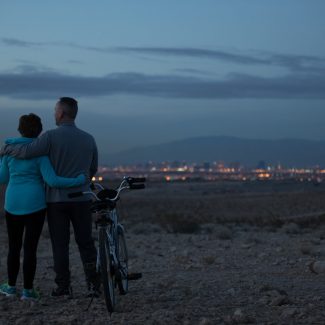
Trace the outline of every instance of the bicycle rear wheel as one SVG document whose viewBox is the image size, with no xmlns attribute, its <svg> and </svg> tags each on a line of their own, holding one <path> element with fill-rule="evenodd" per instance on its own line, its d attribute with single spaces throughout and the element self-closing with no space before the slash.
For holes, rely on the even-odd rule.
<svg viewBox="0 0 325 325">
<path fill-rule="evenodd" d="M 99 231 L 99 252 L 100 270 L 103 288 L 104 294 L 107 310 L 111 313 L 113 312 L 115 303 L 114 282 L 112 271 L 113 270 L 110 253 L 110 247 L 105 228 L 101 228 Z"/>
<path fill-rule="evenodd" d="M 117 229 L 117 256 L 119 263 L 119 275 L 117 278 L 117 282 L 120 294 L 124 295 L 125 294 L 127 293 L 128 289 L 128 255 L 125 237 L 123 228 L 119 225 Z"/>
</svg>

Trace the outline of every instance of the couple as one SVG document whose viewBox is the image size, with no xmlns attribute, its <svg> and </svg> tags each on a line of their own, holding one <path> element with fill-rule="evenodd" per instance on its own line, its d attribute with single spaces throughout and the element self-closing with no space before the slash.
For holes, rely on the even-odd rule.
<svg viewBox="0 0 325 325">
<path fill-rule="evenodd" d="M 40 298 L 39 293 L 32 287 L 36 269 L 36 255 L 37 247 L 46 214 L 52 246 L 57 288 L 52 291 L 51 296 L 72 296 L 70 281 L 69 258 L 70 221 L 72 224 L 82 261 L 89 291 L 89 295 L 99 296 L 100 279 L 96 269 L 96 250 L 92 237 L 92 222 L 89 198 L 85 197 L 70 199 L 67 194 L 72 191 L 71 187 L 79 186 L 72 192 L 89 190 L 89 182 L 87 178 L 96 175 L 98 164 L 98 155 L 95 141 L 92 136 L 76 127 L 74 121 L 78 111 L 78 104 L 75 99 L 68 97 L 61 97 L 55 107 L 55 119 L 57 128 L 46 132 L 38 137 L 42 130 L 42 126 L 40 118 L 34 114 L 24 115 L 20 118 L 18 130 L 23 137 L 8 139 L 1 152 L 0 183 L 8 183 L 5 198 L 5 211 L 9 242 L 9 249 L 7 262 L 8 282 L 0 286 L 0 293 L 10 296 L 17 296 L 16 281 L 19 270 L 23 234 L 25 230 L 23 247 L 24 251 L 23 271 L 24 275 L 24 287 L 21 298 L 35 300 Z"/>
</svg>

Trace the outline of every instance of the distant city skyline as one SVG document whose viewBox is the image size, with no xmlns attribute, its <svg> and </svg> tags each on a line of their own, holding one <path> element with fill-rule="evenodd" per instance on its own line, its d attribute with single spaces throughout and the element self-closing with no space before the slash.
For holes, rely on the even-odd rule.
<svg viewBox="0 0 325 325">
<path fill-rule="evenodd" d="M 324 123 L 325 115 L 325 46 L 323 39 L 325 32 L 325 1 L 290 0 L 269 2 L 265 0 L 233 1 L 192 0 L 136 1 L 99 1 L 95 4 L 73 0 L 65 3 L 61 0 L 54 2 L 37 1 L 21 3 L 5 0 L 0 5 L 0 114 L 0 140 L 16 135 L 18 117 L 22 114 L 32 112 L 40 115 L 46 129 L 54 127 L 53 108 L 57 99 L 62 96 L 77 97 L 80 108 L 77 124 L 95 136 L 101 153 L 106 155 L 134 147 L 151 145 L 193 137 L 222 135 L 256 139 L 302 138 L 306 139 L 325 140 Z"/>
<path fill-rule="evenodd" d="M 247 183 L 252 182 L 268 181 L 280 183 L 284 185 L 290 183 L 300 183 L 311 184 L 318 187 L 322 184 L 324 188 L 325 176 L 325 169 L 318 167 L 299 168 L 291 167 L 292 168 L 284 167 L 279 164 L 275 166 L 266 164 L 264 161 L 259 162 L 258 166 L 254 167 L 250 167 L 244 166 L 239 163 L 226 164 L 219 162 L 192 163 L 175 161 L 176 162 L 158 162 L 160 163 L 148 162 L 143 164 L 107 166 L 100 166 L 97 175 L 93 179 L 94 182 L 102 182 L 115 180 L 119 180 L 126 175 L 135 175 L 141 177 L 148 177 L 151 182 L 160 181 L 172 182 L 201 181 L 235 181 Z"/>
</svg>

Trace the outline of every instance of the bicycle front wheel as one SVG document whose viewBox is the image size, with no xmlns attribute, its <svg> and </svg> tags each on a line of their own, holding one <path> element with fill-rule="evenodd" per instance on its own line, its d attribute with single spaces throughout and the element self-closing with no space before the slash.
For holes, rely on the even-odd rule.
<svg viewBox="0 0 325 325">
<path fill-rule="evenodd" d="M 119 268 L 119 274 L 117 278 L 117 282 L 120 294 L 124 295 L 125 294 L 127 293 L 128 289 L 128 255 L 125 237 L 123 228 L 120 226 L 118 226 L 117 231 L 117 256 L 119 265 L 118 270 Z"/>
<path fill-rule="evenodd" d="M 105 228 L 101 228 L 99 231 L 99 254 L 100 270 L 103 288 L 106 305 L 109 312 L 112 313 L 114 309 L 115 302 L 114 285 L 114 281 L 112 273 L 113 269 L 111 260 L 110 251 L 110 247 L 108 239 Z"/>
</svg>

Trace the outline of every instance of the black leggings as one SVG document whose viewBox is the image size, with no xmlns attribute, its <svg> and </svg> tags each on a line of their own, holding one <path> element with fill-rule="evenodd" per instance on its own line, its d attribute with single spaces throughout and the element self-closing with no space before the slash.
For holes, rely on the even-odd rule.
<svg viewBox="0 0 325 325">
<path fill-rule="evenodd" d="M 6 211 L 6 219 L 9 242 L 9 249 L 7 261 L 8 279 L 8 284 L 15 287 L 20 265 L 20 253 L 22 245 L 24 231 L 25 229 L 24 244 L 24 258 L 23 262 L 24 284 L 24 289 L 32 289 L 35 275 L 37 260 L 36 256 L 38 243 L 45 219 L 46 209 L 29 214 L 23 215 L 13 215 Z"/>
</svg>

